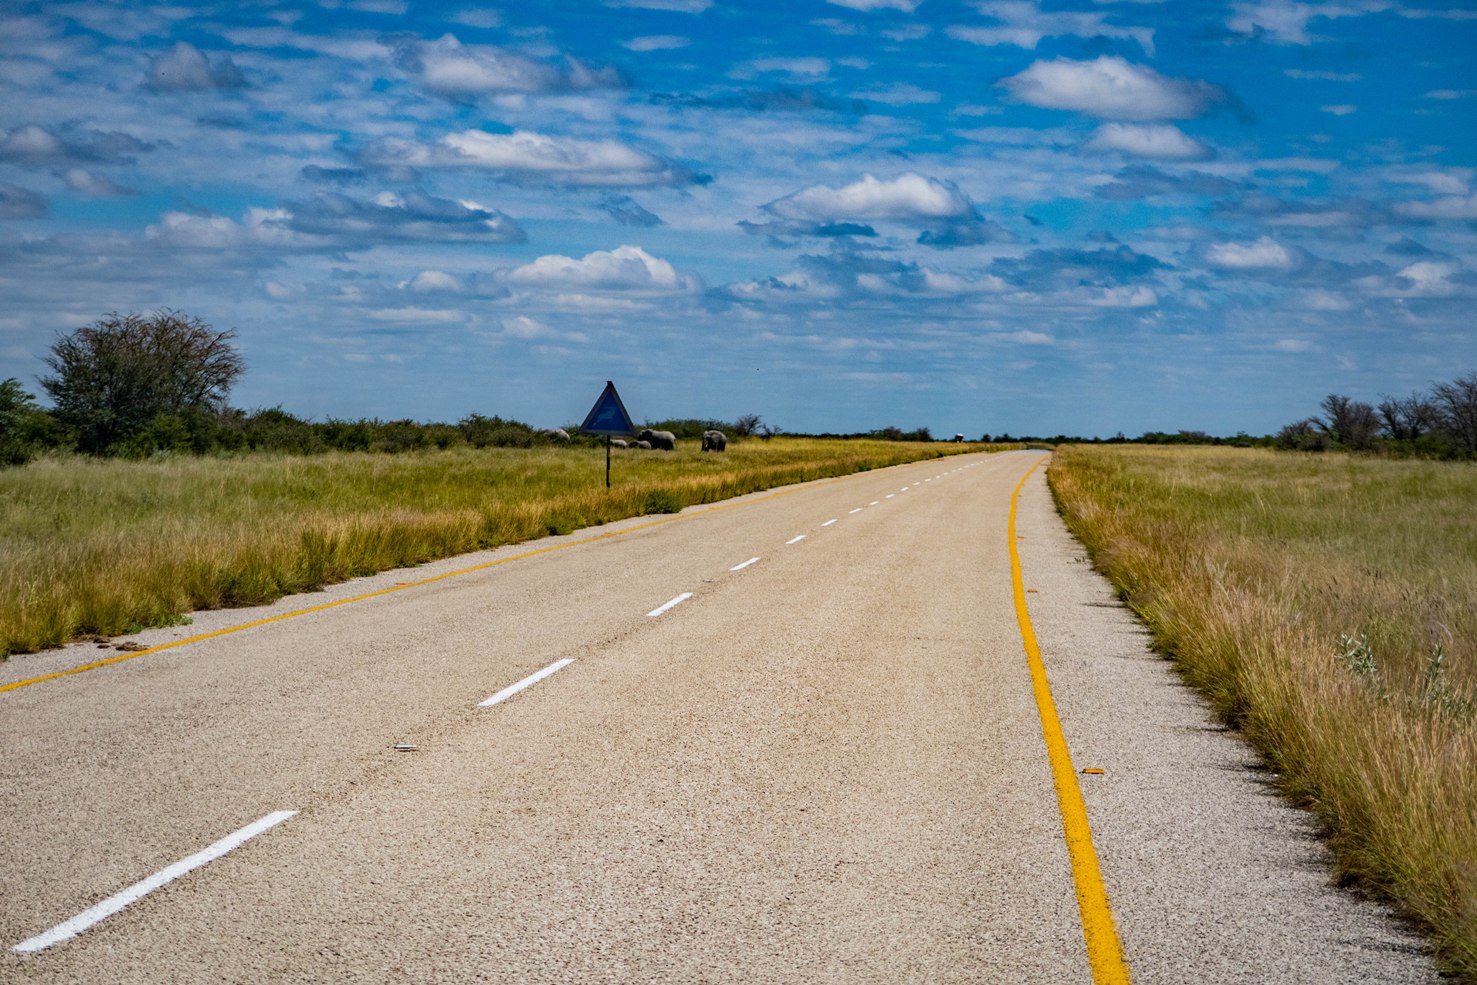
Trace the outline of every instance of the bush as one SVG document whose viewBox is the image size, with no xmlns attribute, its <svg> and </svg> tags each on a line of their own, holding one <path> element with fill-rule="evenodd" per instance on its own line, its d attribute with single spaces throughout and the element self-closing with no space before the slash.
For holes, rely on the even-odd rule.
<svg viewBox="0 0 1477 985">
<path fill-rule="evenodd" d="M 49 414 L 34 403 L 34 396 L 26 392 L 14 377 L 0 382 L 0 467 L 25 464 L 43 448 L 56 445 L 57 438 L 55 422 Z"/>
</svg>

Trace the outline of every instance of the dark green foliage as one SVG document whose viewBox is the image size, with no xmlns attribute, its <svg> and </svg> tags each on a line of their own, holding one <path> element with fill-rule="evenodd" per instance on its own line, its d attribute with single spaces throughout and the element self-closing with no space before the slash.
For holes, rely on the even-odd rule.
<svg viewBox="0 0 1477 985">
<path fill-rule="evenodd" d="M 55 422 L 49 414 L 34 403 L 34 396 L 24 390 L 18 380 L 10 378 L 0 382 L 0 467 L 23 464 L 44 448 L 55 444 L 57 439 Z"/>
<path fill-rule="evenodd" d="M 92 454 L 148 452 L 150 445 L 191 447 L 191 419 L 222 412 L 230 388 L 245 366 L 234 347 L 232 330 L 217 332 L 198 318 L 165 308 L 148 315 L 110 313 L 92 324 L 58 338 L 45 362 L 55 374 L 39 381 L 55 403 L 55 419 L 75 436 L 77 450 Z"/>
</svg>

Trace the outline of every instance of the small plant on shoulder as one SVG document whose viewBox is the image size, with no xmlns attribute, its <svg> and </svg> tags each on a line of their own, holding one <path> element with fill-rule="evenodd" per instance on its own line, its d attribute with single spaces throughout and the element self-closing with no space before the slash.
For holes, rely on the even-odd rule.
<svg viewBox="0 0 1477 985">
<path fill-rule="evenodd" d="M 1441 643 L 1437 642 L 1433 646 L 1427 662 L 1422 703 L 1429 707 L 1436 708 L 1453 718 L 1464 721 L 1477 717 L 1477 701 L 1458 693 L 1453 687 L 1447 674 L 1445 652 Z"/>
<path fill-rule="evenodd" d="M 1382 698 L 1386 696 L 1383 689 L 1372 648 L 1366 635 L 1341 634 L 1339 640 L 1339 657 L 1354 676 L 1371 691 Z"/>
</svg>

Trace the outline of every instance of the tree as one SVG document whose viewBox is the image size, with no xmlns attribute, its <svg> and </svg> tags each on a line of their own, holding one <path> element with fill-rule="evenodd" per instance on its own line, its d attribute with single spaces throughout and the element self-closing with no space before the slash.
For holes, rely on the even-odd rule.
<svg viewBox="0 0 1477 985">
<path fill-rule="evenodd" d="M 1385 398 L 1377 407 L 1386 431 L 1392 439 L 1399 441 L 1414 441 L 1429 433 L 1439 422 L 1440 415 L 1427 396 L 1417 392 L 1405 399 Z"/>
<path fill-rule="evenodd" d="M 1354 450 L 1367 450 L 1372 447 L 1379 431 L 1379 421 L 1372 406 L 1338 394 L 1329 394 L 1322 402 L 1321 406 L 1326 415 L 1321 423 L 1328 436 L 1337 443 Z"/>
<path fill-rule="evenodd" d="M 1433 388 L 1432 399 L 1439 415 L 1441 429 L 1448 435 L 1456 447 L 1467 452 L 1477 452 L 1477 370 L 1447 383 L 1438 384 Z"/>
<path fill-rule="evenodd" d="M 757 414 L 746 414 L 740 416 L 733 422 L 732 429 L 736 436 L 745 437 L 753 435 L 762 427 L 762 418 Z"/>
<path fill-rule="evenodd" d="M 221 413 L 231 386 L 244 369 L 244 362 L 232 344 L 233 330 L 216 331 L 197 318 L 167 308 L 148 315 L 110 313 L 96 322 L 59 337 L 46 361 L 55 374 L 39 381 L 54 401 L 56 419 L 75 433 L 79 451 L 104 455 L 145 432 L 160 418 L 186 422 Z"/>
</svg>

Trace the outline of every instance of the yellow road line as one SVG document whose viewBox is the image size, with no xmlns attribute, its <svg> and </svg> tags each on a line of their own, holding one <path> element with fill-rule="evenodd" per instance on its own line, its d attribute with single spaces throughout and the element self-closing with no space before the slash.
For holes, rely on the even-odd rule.
<svg viewBox="0 0 1477 985">
<path fill-rule="evenodd" d="M 0 685 L 0 693 L 17 690 L 29 686 L 115 664 L 178 647 L 365 600 L 479 571 L 496 566 L 653 527 L 726 509 L 772 499 L 815 486 L 816 480 L 751 499 L 720 504 L 691 513 L 672 516 L 619 530 L 600 534 L 567 543 L 541 548 L 419 580 L 210 632 L 136 651 L 122 653 L 111 657 L 33 678 Z M 821 482 L 843 480 L 867 474 L 858 472 Z M 926 464 L 922 461 L 906 464 Z"/>
<path fill-rule="evenodd" d="M 1022 477 L 1011 496 L 1008 534 L 1015 606 L 1051 768 L 1068 849 L 1090 967 L 1095 985 L 1128 985 L 1130 979 L 1092 839 L 1087 813 L 1026 605 L 1016 531 L 1017 501 L 1025 482 L 1047 458 L 1042 458 Z"/>
</svg>

